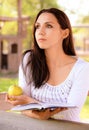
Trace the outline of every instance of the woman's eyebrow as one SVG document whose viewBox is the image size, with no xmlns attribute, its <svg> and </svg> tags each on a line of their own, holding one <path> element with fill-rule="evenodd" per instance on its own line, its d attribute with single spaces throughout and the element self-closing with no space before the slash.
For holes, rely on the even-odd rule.
<svg viewBox="0 0 89 130">
<path fill-rule="evenodd" d="M 55 23 L 51 21 L 48 21 L 43 23 L 47 24 L 55 24 Z M 40 24 L 40 22 L 36 22 L 35 25 L 38 24 Z"/>
</svg>

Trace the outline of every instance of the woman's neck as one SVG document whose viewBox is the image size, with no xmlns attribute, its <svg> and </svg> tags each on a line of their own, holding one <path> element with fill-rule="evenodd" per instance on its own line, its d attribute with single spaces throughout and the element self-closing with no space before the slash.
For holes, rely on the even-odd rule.
<svg viewBox="0 0 89 130">
<path fill-rule="evenodd" d="M 47 60 L 47 64 L 50 65 L 54 66 L 52 65 L 57 66 L 61 66 L 66 63 L 69 57 L 69 56 L 64 53 L 63 50 L 58 51 L 60 50 L 57 51 L 53 50 L 49 51 L 51 50 L 47 51 L 45 51 L 45 53 Z"/>
</svg>

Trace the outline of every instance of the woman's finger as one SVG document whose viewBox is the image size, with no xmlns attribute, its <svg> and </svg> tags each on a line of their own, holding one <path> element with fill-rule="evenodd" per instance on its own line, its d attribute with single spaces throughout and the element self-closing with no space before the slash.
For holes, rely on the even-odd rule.
<svg viewBox="0 0 89 130">
<path fill-rule="evenodd" d="M 68 109 L 69 108 L 57 108 L 51 111 L 49 112 L 51 112 L 51 116 L 52 116 L 57 113 Z"/>
</svg>

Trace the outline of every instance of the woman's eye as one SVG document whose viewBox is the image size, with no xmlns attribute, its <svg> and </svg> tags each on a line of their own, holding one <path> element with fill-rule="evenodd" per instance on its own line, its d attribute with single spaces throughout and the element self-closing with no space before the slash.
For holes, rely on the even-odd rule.
<svg viewBox="0 0 89 130">
<path fill-rule="evenodd" d="M 53 26 L 49 24 L 45 25 L 45 28 L 52 28 Z M 35 29 L 37 29 L 41 28 L 41 27 L 38 23 L 36 26 L 35 24 Z"/>
<path fill-rule="evenodd" d="M 36 25 L 35 28 L 37 29 L 41 26 L 38 25 Z"/>
<path fill-rule="evenodd" d="M 53 26 L 48 24 L 47 27 L 49 28 L 53 28 L 51 27 Z"/>
</svg>

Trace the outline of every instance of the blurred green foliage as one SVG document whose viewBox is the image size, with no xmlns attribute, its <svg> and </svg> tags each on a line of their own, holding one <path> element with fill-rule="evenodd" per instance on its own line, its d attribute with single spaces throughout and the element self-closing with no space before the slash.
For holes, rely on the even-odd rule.
<svg viewBox="0 0 89 130">
<path fill-rule="evenodd" d="M 43 8 L 55 7 L 59 8 L 59 6 L 57 2 L 57 0 L 21 0 L 21 10 L 22 16 L 30 16 L 30 20 L 28 24 L 27 32 L 27 36 L 26 37 L 23 41 L 23 50 L 26 49 L 30 48 L 32 44 L 32 32 L 33 28 L 32 30 L 34 20 L 36 15 L 40 9 L 41 10 Z M 18 11 L 17 2 L 19 0 L 0 0 L 0 16 L 13 17 L 17 17 L 18 15 L 17 9 Z M 7 34 L 16 35 L 17 31 L 17 23 L 15 22 L 5 22 L 2 30 L 2 34 Z"/>
</svg>

